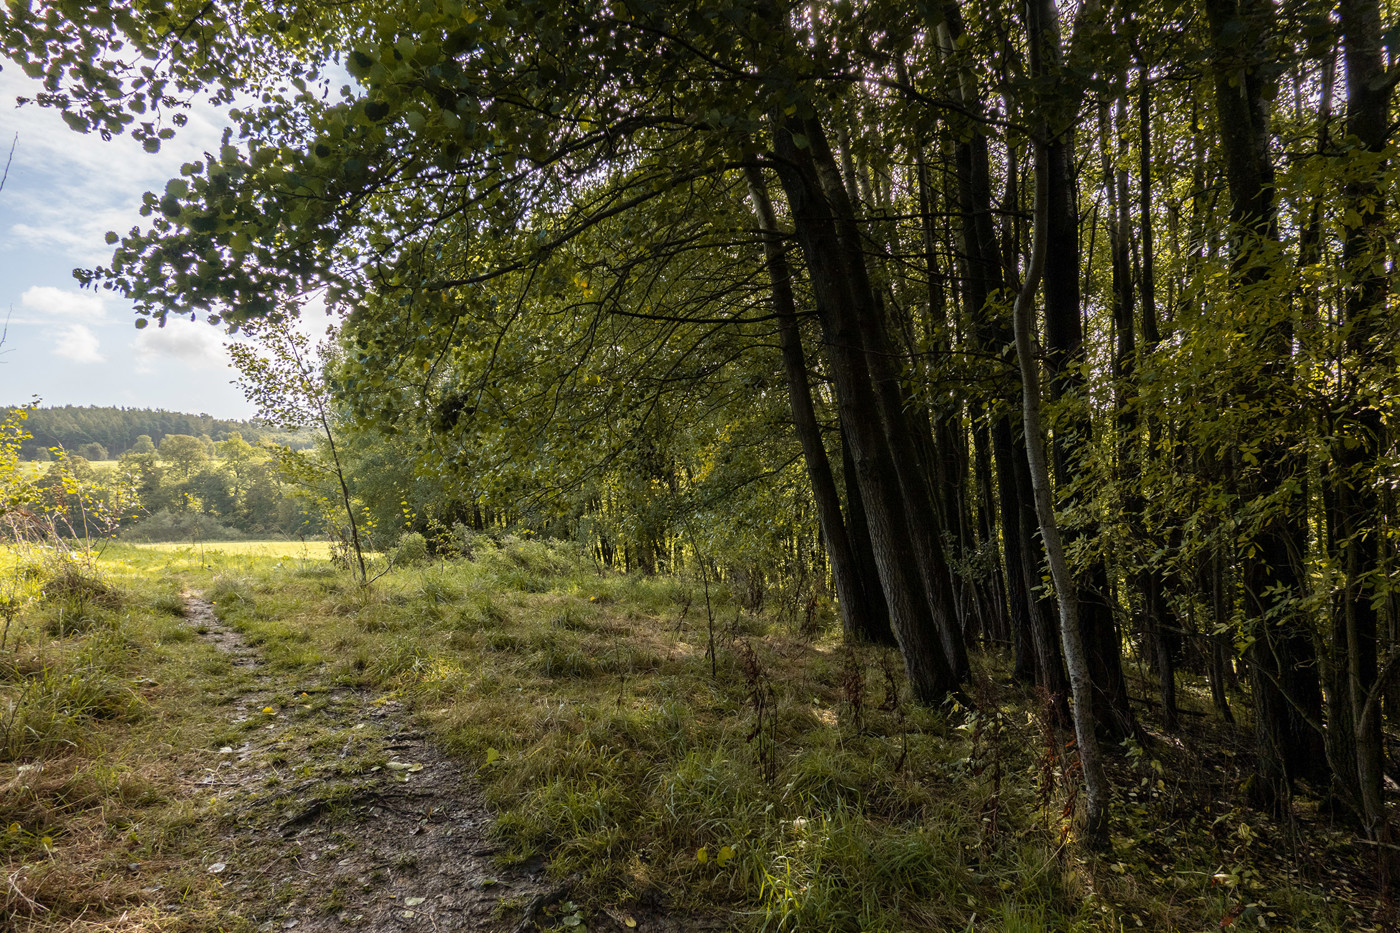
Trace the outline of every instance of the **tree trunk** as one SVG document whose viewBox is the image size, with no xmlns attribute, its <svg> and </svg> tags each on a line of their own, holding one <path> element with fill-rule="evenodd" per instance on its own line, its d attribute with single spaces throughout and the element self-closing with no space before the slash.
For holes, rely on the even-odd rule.
<svg viewBox="0 0 1400 933">
<path fill-rule="evenodd" d="M 1379 522 L 1382 509 L 1376 481 L 1385 439 L 1380 410 L 1373 399 L 1353 389 L 1359 395 L 1351 400 L 1334 454 L 1339 482 L 1336 491 L 1346 588 L 1343 626 L 1345 641 L 1334 645 L 1334 659 L 1344 656 L 1354 727 L 1356 781 L 1365 828 L 1372 840 L 1389 843 L 1388 820 L 1383 793 L 1384 754 L 1377 652 L 1378 618 L 1376 580 L 1383 578 Z M 1380 188 L 1390 139 L 1390 112 L 1393 78 L 1386 73 L 1383 56 L 1381 15 L 1377 0 L 1341 0 L 1339 6 L 1347 79 L 1347 134 L 1358 146 L 1348 159 L 1342 214 L 1356 216 L 1355 224 L 1347 224 L 1343 246 L 1344 318 L 1350 329 L 1346 347 L 1359 369 L 1382 354 L 1381 343 L 1389 328 L 1385 313 L 1389 277 L 1385 270 L 1388 234 L 1385 212 L 1388 192 Z M 1387 877 L 1395 874 L 1395 858 L 1383 844 Z"/>
<path fill-rule="evenodd" d="M 765 183 L 758 169 L 751 166 L 746 172 L 750 195 L 763 239 L 765 261 L 769 275 L 794 426 L 802 448 L 817 511 L 818 522 L 828 554 L 846 636 L 852 640 L 879 642 L 888 637 L 887 617 L 883 617 L 885 632 L 880 631 L 881 614 L 872 611 L 866 595 L 868 588 L 860 578 L 860 568 L 840 509 L 840 500 L 813 404 L 787 260 Z"/>
<path fill-rule="evenodd" d="M 1046 361 L 1051 400 L 1073 407 L 1061 415 L 1063 430 L 1056 430 L 1053 441 L 1055 476 L 1061 484 L 1067 483 L 1079 448 L 1071 446 L 1070 437 L 1079 445 L 1091 445 L 1093 433 L 1087 412 L 1080 406 L 1085 384 L 1081 369 L 1083 353 L 1079 273 L 1079 222 L 1073 174 L 1074 132 L 1070 106 L 1079 95 L 1052 95 L 1042 104 L 1048 136 L 1044 143 L 1046 183 L 1046 261 L 1044 271 Z M 1121 662 L 1122 648 L 1110 602 L 1107 568 L 1101 555 L 1094 557 L 1074 588 L 1081 603 L 1076 612 L 1096 697 L 1099 725 L 1110 737 L 1121 738 L 1139 731 L 1129 704 Z M 1042 80 L 1062 82 L 1057 14 L 1053 0 L 1032 0 L 1027 6 L 1031 73 Z M 1088 526 L 1079 533 L 1092 537 L 1097 531 Z"/>
<path fill-rule="evenodd" d="M 1036 146 L 1036 171 L 1035 228 L 1031 261 L 1015 303 L 1014 330 L 1023 388 L 1023 422 L 1026 428 L 1028 460 L 1038 517 L 1060 606 L 1062 642 L 1071 684 L 1076 741 L 1086 787 L 1085 836 L 1093 847 L 1107 843 L 1109 810 L 1108 787 L 1098 743 L 1093 705 L 1096 701 L 1077 613 L 1079 602 L 1076 591 L 1077 582 L 1067 563 L 1057 525 L 1053 493 L 1045 451 L 1045 433 L 1042 421 L 1037 354 L 1033 346 L 1034 299 L 1048 251 L 1046 241 L 1050 233 L 1048 148 L 1043 143 Z M 1036 16 L 1031 16 L 1031 29 L 1036 29 Z"/>
<path fill-rule="evenodd" d="M 1251 620 L 1254 641 L 1248 650 L 1259 760 L 1254 793 L 1259 803 L 1280 808 L 1293 778 L 1304 777 L 1323 783 L 1328 770 L 1321 732 L 1321 689 L 1312 637 L 1294 609 L 1304 594 L 1303 559 L 1307 541 L 1305 504 L 1297 493 L 1268 508 L 1242 569 L 1246 617 Z M 1270 87 L 1266 84 L 1268 39 L 1274 20 L 1269 0 L 1205 0 L 1213 43 L 1216 106 L 1231 202 L 1232 268 L 1237 287 L 1259 287 L 1273 279 L 1272 255 L 1279 241 L 1270 145 Z M 1292 382 L 1292 320 L 1253 295 L 1241 313 L 1247 328 L 1245 343 L 1265 355 L 1258 377 L 1240 390 L 1260 412 L 1257 423 L 1261 437 L 1256 481 L 1244 492 L 1247 499 L 1298 489 L 1285 391 Z"/>
<path fill-rule="evenodd" d="M 1038 595 L 1043 554 L 1037 544 L 1037 524 L 1029 479 L 1025 471 L 1025 438 L 1015 428 L 1010 411 L 996 411 L 990 429 L 1000 505 L 1002 555 L 1005 566 L 1010 623 L 1015 650 L 1014 671 L 1018 680 L 1034 680 L 1062 706 L 1067 703 L 1068 685 L 1060 656 L 1053 607 L 1047 612 Z M 973 126 L 957 140 L 954 152 L 961 233 L 965 304 L 972 322 L 970 334 L 975 351 L 991 357 L 1003 371 L 993 376 L 1002 402 L 1014 404 L 1020 394 L 1011 328 L 1006 320 L 997 318 L 990 300 L 1003 294 L 1005 279 L 992 208 L 990 168 L 986 137 Z M 946 54 L 950 54 L 964 31 L 958 3 L 945 3 L 941 22 L 934 24 Z M 973 76 L 960 72 L 956 94 L 970 120 L 981 117 L 982 102 Z"/>
<path fill-rule="evenodd" d="M 791 128 L 783 119 L 774 122 L 776 167 L 792 212 L 796 234 L 804 252 L 827 347 L 831 371 L 863 501 L 868 511 L 872 543 L 895 634 L 900 646 L 913 695 L 918 702 L 939 703 L 960 692 L 947 649 L 949 633 L 959 636 L 946 585 L 939 598 L 931 600 L 925 584 L 929 568 L 921 568 L 910 545 L 929 534 L 933 529 L 916 527 L 922 516 L 912 515 L 897 460 L 917 456 L 897 423 L 889 425 L 870 364 L 871 348 L 887 344 L 882 321 L 876 316 L 861 253 L 842 240 L 838 230 L 849 226 L 849 203 L 819 177 L 819 172 L 837 174 L 820 127 L 813 119 Z M 803 137 L 801 147 L 794 137 L 793 128 Z"/>
</svg>

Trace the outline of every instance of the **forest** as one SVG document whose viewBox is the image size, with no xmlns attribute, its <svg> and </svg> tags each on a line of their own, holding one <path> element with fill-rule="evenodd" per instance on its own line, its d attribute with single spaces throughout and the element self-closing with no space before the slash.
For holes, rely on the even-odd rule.
<svg viewBox="0 0 1400 933">
<path fill-rule="evenodd" d="M 256 446 L 263 439 L 299 448 L 310 446 L 310 439 L 291 436 L 265 425 L 214 418 L 206 414 L 195 415 L 159 410 L 94 406 L 33 407 L 25 422 L 26 431 L 30 436 L 20 447 L 20 456 L 27 460 L 45 460 L 51 457 L 50 448 L 59 447 L 92 460 L 116 459 L 136 446 L 142 435 L 158 446 L 169 433 L 199 437 L 208 436 L 215 442 L 227 440 L 234 433 Z"/>
<path fill-rule="evenodd" d="M 0 11 L 0 46 L 75 131 L 132 135 L 153 152 L 178 133 L 194 100 L 228 107 L 223 145 L 144 198 L 141 224 L 109 235 L 111 262 L 74 275 L 135 303 L 139 328 L 190 315 L 276 348 L 305 301 L 322 300 L 342 316 L 338 336 L 309 355 L 241 366 L 265 418 L 317 427 L 331 530 L 343 543 L 363 525 L 415 534 L 441 559 L 521 546 L 572 547 L 600 571 L 699 580 L 711 618 L 706 658 L 720 677 L 710 586 L 734 599 L 736 618 L 780 606 L 815 632 L 828 605 L 844 651 L 891 651 L 887 675 L 919 716 L 968 717 L 978 738 L 1006 717 L 1040 721 L 1073 752 L 1059 775 L 1082 858 L 1120 850 L 1141 762 L 1215 754 L 1225 733 L 1241 741 L 1232 778 L 1200 781 L 1295 834 L 1301 819 L 1343 829 L 1385 926 L 1396 880 L 1400 620 L 1395 267 L 1396 10 L 1379 0 L 975 4 L 751 0 L 439 0 L 363 3 L 132 0 L 96 7 L 31 1 Z M 764 785 L 775 785 L 761 678 L 742 658 Z M 831 928 L 945 927 L 904 914 L 891 921 L 869 903 Z M 1245 899 L 1209 923 L 1267 922 Z M 801 908 L 773 914 L 757 925 L 801 929 Z M 843 709 L 859 718 L 864 680 L 851 676 Z M 1035 787 L 1033 766 L 1003 780 Z M 781 652 L 761 668 L 782 682 Z"/>
</svg>

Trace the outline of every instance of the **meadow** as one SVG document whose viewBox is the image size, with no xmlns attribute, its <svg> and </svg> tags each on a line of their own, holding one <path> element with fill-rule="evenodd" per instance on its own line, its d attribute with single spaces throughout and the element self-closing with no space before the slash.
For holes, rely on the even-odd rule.
<svg viewBox="0 0 1400 933">
<path fill-rule="evenodd" d="M 501 928 L 605 928 L 618 916 L 658 929 L 1073 931 L 1260 929 L 1327 931 L 1381 929 L 1386 920 L 1369 880 L 1368 853 L 1318 813 L 1281 824 L 1246 807 L 1238 791 L 1248 769 L 1236 735 L 1209 719 L 1205 687 L 1185 690 L 1183 705 L 1193 711 L 1191 744 L 1120 748 L 1113 765 L 1120 794 L 1110 849 L 1096 853 L 1078 845 L 1074 816 L 1078 786 L 1067 735 L 988 658 L 979 657 L 971 709 L 911 705 L 893 651 L 842 645 L 827 605 L 811 619 L 777 599 L 763 613 L 746 610 L 723 583 L 678 576 L 605 573 L 576 548 L 531 540 L 479 538 L 470 558 L 397 565 L 367 587 L 301 542 L 106 547 L 94 563 L 74 562 L 37 548 L 6 552 L 0 689 L 0 927 L 18 930 L 261 930 L 286 894 L 275 872 L 233 885 L 210 867 L 271 863 L 287 848 L 275 828 L 290 788 L 327 802 L 345 797 L 347 776 L 388 773 L 389 752 L 345 753 L 363 723 L 314 728 L 310 716 L 346 693 L 400 705 L 494 813 L 492 856 L 501 870 L 537 864 L 567 887 L 569 900 L 524 917 L 522 903 L 499 897 Z M 254 690 L 251 670 L 209 642 L 184 613 L 193 592 L 257 655 L 266 715 L 231 716 Z M 248 756 L 256 778 L 211 782 L 231 749 L 248 748 L 276 725 L 277 745 Z M 358 809 L 325 807 L 342 850 L 353 849 Z M 317 916 L 346 918 L 347 890 L 312 890 Z"/>
</svg>

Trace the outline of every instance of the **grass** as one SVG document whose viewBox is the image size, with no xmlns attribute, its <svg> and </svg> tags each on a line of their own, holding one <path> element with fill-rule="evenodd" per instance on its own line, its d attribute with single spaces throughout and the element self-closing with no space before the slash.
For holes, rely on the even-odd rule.
<svg viewBox="0 0 1400 933">
<path fill-rule="evenodd" d="M 218 555 L 250 556 L 274 558 L 293 558 L 305 561 L 323 561 L 329 558 L 331 546 L 325 541 L 259 540 L 255 541 L 239 541 L 179 542 L 135 543 L 126 546 L 183 556 Z"/>
<path fill-rule="evenodd" d="M 32 718 L 39 745 L 0 746 L 0 822 L 21 828 L 0 838 L 1 871 L 51 912 L 40 922 L 0 894 L 0 917 L 22 918 L 35 929 L 61 929 L 64 917 L 162 916 L 162 902 L 118 867 L 133 862 L 164 865 L 189 894 L 180 929 L 212 930 L 238 910 L 196 866 L 221 818 L 217 807 L 181 788 L 171 763 L 209 743 L 237 745 L 237 735 L 189 698 L 228 690 L 233 678 L 171 613 L 180 587 L 198 587 L 291 686 L 309 677 L 398 695 L 479 781 L 498 815 L 497 834 L 508 862 L 544 855 L 586 912 L 605 906 L 628 910 L 663 897 L 677 915 L 715 915 L 748 930 L 1193 931 L 1234 927 L 1331 931 L 1365 929 L 1371 921 L 1362 854 L 1314 815 L 1278 825 L 1235 800 L 1244 760 L 1191 752 L 1239 740 L 1204 716 L 1185 746 L 1125 751 L 1116 758 L 1113 848 L 1099 855 L 1081 850 L 1065 814 L 1075 791 L 1062 751 L 1069 737 L 1040 721 L 1035 702 L 1010 688 L 996 658 L 979 657 L 974 694 L 985 713 L 912 707 L 904 697 L 900 664 L 887 651 L 845 649 L 834 636 L 798 637 L 795 621 L 742 612 L 721 585 L 712 585 L 718 675 L 711 677 L 708 620 L 689 580 L 604 574 L 569 548 L 509 539 L 501 548 L 480 547 L 475 561 L 437 562 L 388 574 L 367 590 L 306 553 L 168 546 L 114 547 L 103 558 L 102 577 L 122 601 L 94 608 L 95 624 L 56 636 L 50 623 L 57 609 L 38 581 L 0 698 Z M 1183 702 L 1207 711 L 1210 698 L 1184 683 Z"/>
<path fill-rule="evenodd" d="M 209 810 L 181 786 L 182 767 L 213 725 L 212 713 L 196 700 L 212 683 L 203 666 L 210 649 L 193 641 L 186 626 L 168 610 L 177 583 L 109 563 L 97 571 L 36 549 L 0 552 L 6 566 L 24 568 L 4 582 L 21 609 L 0 659 L 0 928 L 11 930 L 169 928 L 177 915 L 218 928 L 212 887 L 198 865 Z"/>
</svg>

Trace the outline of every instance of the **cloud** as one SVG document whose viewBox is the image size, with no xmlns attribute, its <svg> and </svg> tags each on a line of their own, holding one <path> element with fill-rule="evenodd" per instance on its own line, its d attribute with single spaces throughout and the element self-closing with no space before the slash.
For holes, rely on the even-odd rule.
<svg viewBox="0 0 1400 933">
<path fill-rule="evenodd" d="M 98 338 L 85 324 L 70 324 L 59 330 L 52 352 L 56 355 L 78 363 L 99 363 L 105 359 L 100 352 L 100 344 Z"/>
<path fill-rule="evenodd" d="M 31 286 L 21 296 L 21 303 L 24 307 L 47 316 L 93 322 L 102 320 L 106 313 L 106 297 L 97 293 L 63 289 L 51 286 Z"/>
<path fill-rule="evenodd" d="M 222 330 L 207 324 L 172 319 L 163 327 L 152 326 L 140 331 L 131 345 L 136 357 L 136 365 L 139 372 L 151 372 L 155 364 L 162 359 L 179 361 L 193 368 L 208 369 L 222 369 L 229 365 L 230 360 L 223 346 L 226 336 Z"/>
<path fill-rule="evenodd" d="M 0 207 L 0 228 L 10 235 L 0 238 L 0 250 L 43 249 L 70 264 L 88 267 L 109 263 L 113 250 L 103 240 L 106 230 L 126 231 L 134 224 L 144 224 L 138 213 L 144 191 L 162 192 L 167 180 L 178 175 L 183 162 L 202 161 L 204 151 L 218 151 L 226 115 L 208 103 L 198 102 L 184 113 L 189 123 L 156 154 L 145 153 L 141 145 L 126 135 L 103 141 L 98 133 L 80 134 L 67 127 L 57 111 L 32 104 L 16 108 L 14 98 L 42 93 L 42 84 L 12 67 L 0 72 L 0 135 L 7 151 L 13 134 L 19 135 L 3 203 Z M 10 269 L 5 277 L 14 277 L 18 270 Z"/>
</svg>

